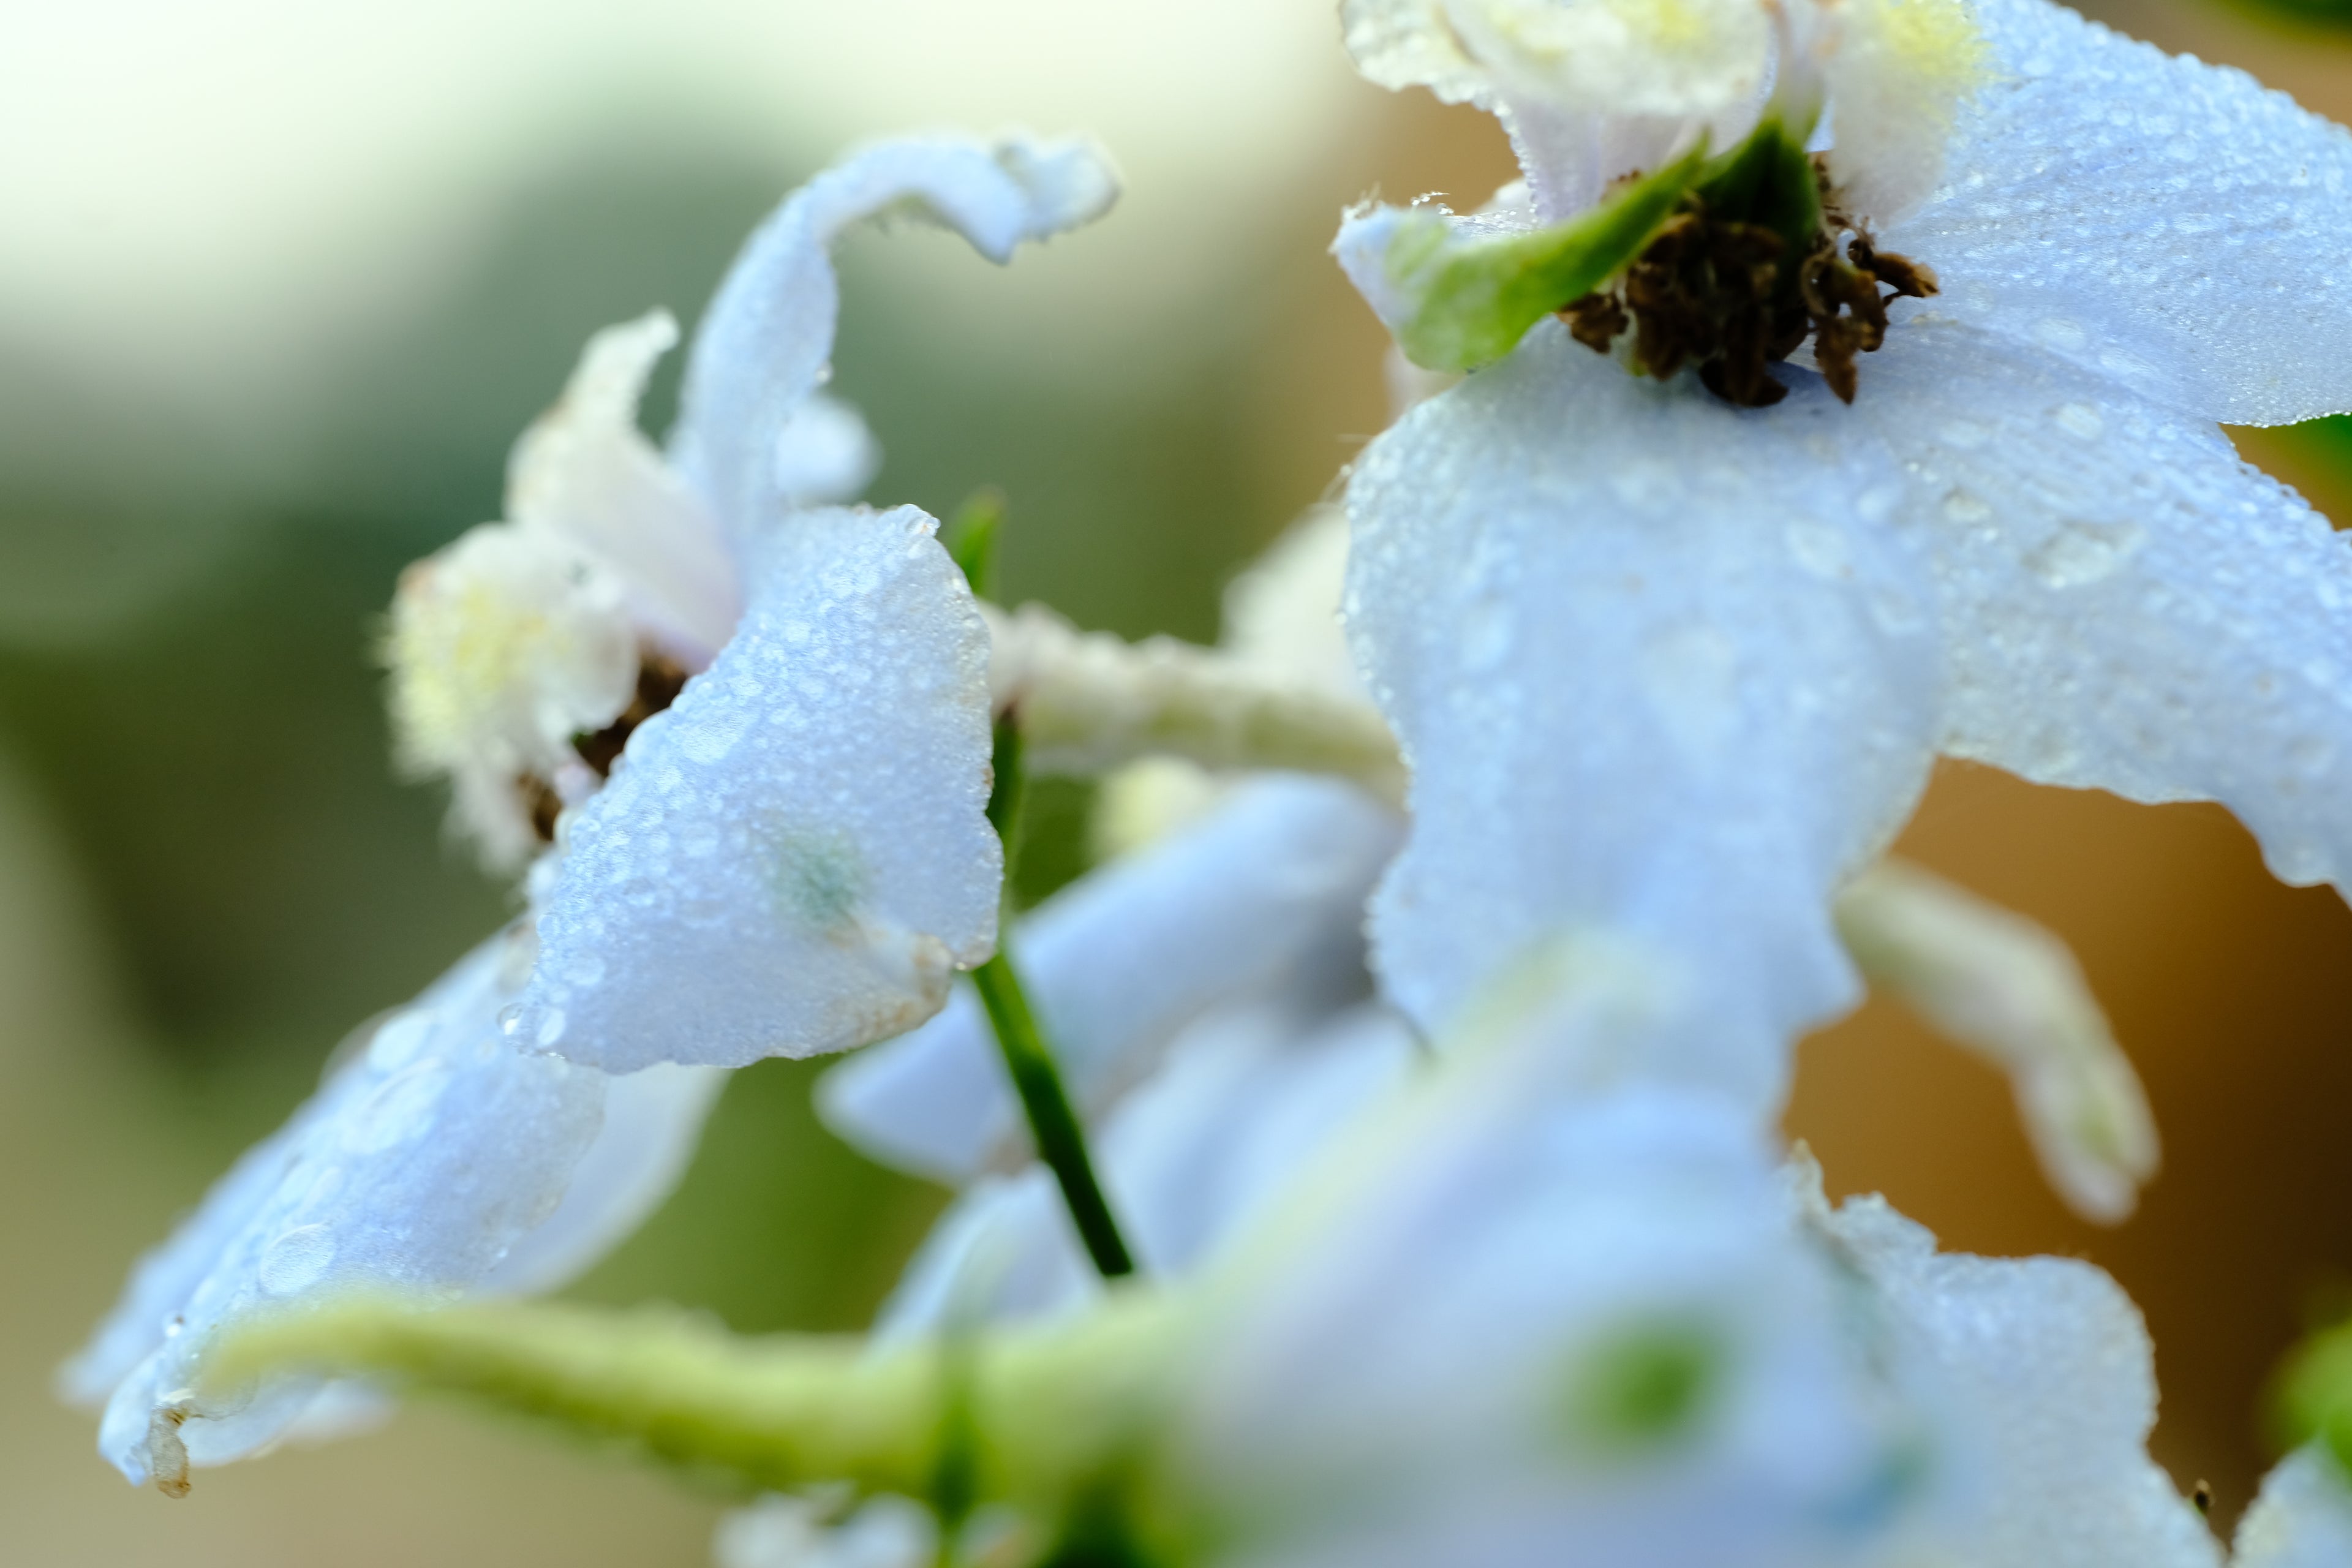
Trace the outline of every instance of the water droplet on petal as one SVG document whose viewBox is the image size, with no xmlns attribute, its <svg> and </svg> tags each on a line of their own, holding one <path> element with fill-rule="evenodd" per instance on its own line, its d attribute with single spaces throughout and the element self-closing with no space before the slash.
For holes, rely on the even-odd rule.
<svg viewBox="0 0 2352 1568">
<path fill-rule="evenodd" d="M 275 1239 L 265 1252 L 257 1272 L 263 1291 L 279 1297 L 295 1294 L 317 1283 L 332 1265 L 337 1246 L 324 1225 L 312 1224 L 290 1229 Z"/>
<path fill-rule="evenodd" d="M 522 1017 L 522 1010 L 519 1005 L 509 1005 L 501 1009 L 497 1016 L 498 1026 L 502 1034 L 511 1037 L 519 1032 Z"/>
<path fill-rule="evenodd" d="M 2104 524 L 2078 521 L 2065 522 L 2025 558 L 2025 564 L 2047 587 L 2064 589 L 2083 586 L 2104 579 L 2122 566 L 2145 541 L 2142 530 L 2132 524 Z"/>
<path fill-rule="evenodd" d="M 542 1016 L 535 1033 L 535 1042 L 541 1049 L 551 1049 L 562 1040 L 567 1029 L 567 1018 L 562 1008 L 549 1008 Z"/>
</svg>

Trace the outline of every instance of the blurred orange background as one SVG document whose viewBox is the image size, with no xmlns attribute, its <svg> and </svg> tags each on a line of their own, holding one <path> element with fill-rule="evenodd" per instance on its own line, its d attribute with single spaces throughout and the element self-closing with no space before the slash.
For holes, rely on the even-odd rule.
<svg viewBox="0 0 2352 1568">
<path fill-rule="evenodd" d="M 689 318 L 758 214 L 845 140 L 937 121 L 1097 129 L 1128 169 L 1131 195 L 1108 223 L 995 272 L 936 236 L 861 239 L 848 248 L 838 387 L 865 407 L 890 454 L 875 495 L 943 510 L 982 482 L 1011 491 L 1010 588 L 1118 631 L 1210 635 L 1222 578 L 1310 501 L 1386 416 L 1381 333 L 1322 253 L 1342 205 L 1370 192 L 1480 199 L 1512 171 L 1491 121 L 1356 81 L 1327 0 L 1217 0 L 1173 11 L 1115 0 L 749 5 L 299 7 L 286 0 L 43 7 L 0 5 L 0 1562 L 47 1564 L 698 1564 L 722 1500 L 446 1407 L 407 1410 L 382 1435 L 204 1474 L 184 1503 L 130 1489 L 93 1456 L 91 1420 L 51 1403 L 48 1372 L 108 1304 L 132 1257 L 300 1097 L 343 1026 L 410 993 L 500 916 L 504 897 L 440 838 L 437 801 L 391 780 L 368 645 L 397 567 L 496 511 L 505 446 L 553 392 L 588 331 L 660 302 Z M 1958 1249 L 2080 1254 L 2111 1268 L 2146 1310 L 2159 1348 L 2159 1456 L 2234 1517 L 2268 1458 L 2258 1419 L 2263 1378 L 2306 1320 L 2352 1291 L 2352 917 L 2334 892 L 2277 887 L 2233 822 L 2209 808 L 2145 809 L 1954 766 L 1940 774 L 1902 850 L 2067 936 L 2149 1083 L 2166 1162 L 2137 1217 L 2112 1231 L 2074 1221 L 2042 1185 L 1998 1079 L 1878 1002 L 1805 1047 L 1789 1126 L 1822 1157 L 1833 1193 L 1880 1190 Z M 848 1155 L 806 1113 L 807 1068 L 773 1063 L 740 1076 L 680 1197 L 580 1292 L 706 1305 L 744 1329 L 854 1326 L 879 1298 L 940 1196 Z M 2252 11 L 2148 0 L 2097 13 L 2166 47 L 2239 63 L 2324 112 L 2352 120 L 2352 42 Z M 2248 456 L 2352 519 L 2352 445 L 2327 430 L 2245 434 Z M 1048 878 L 1076 870 L 1083 795 L 1066 791 Z"/>
</svg>

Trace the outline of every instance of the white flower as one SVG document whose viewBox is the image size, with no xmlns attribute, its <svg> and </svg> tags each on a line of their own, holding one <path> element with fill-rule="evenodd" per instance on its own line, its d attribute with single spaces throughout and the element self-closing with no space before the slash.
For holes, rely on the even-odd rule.
<svg viewBox="0 0 2352 1568">
<path fill-rule="evenodd" d="M 517 446 L 507 522 L 482 527 L 404 578 L 392 633 L 395 712 L 408 760 L 452 773 L 461 815 L 493 845 L 530 827 L 532 787 L 559 797 L 564 848 L 533 868 L 531 919 L 478 950 L 410 1006 L 364 1034 L 313 1100 L 224 1178 L 176 1235 L 139 1266 L 122 1301 L 62 1379 L 70 1397 L 105 1405 L 100 1449 L 130 1477 L 184 1490 L 187 1466 L 226 1462 L 360 1407 L 348 1390 L 293 1377 L 228 1394 L 201 1391 L 204 1356 L 256 1310 L 299 1308 L 358 1287 L 442 1297 L 546 1290 L 588 1267 L 664 1197 L 683 1168 L 722 1076 L 709 1067 L 852 1046 L 895 1033 L 937 1010 L 954 965 L 983 957 L 993 940 L 1000 850 L 984 817 L 990 747 L 986 630 L 925 515 L 801 507 L 812 489 L 857 481 L 866 439 L 852 416 L 811 398 L 830 347 L 835 295 L 824 245 L 848 221 L 911 205 L 961 228 L 990 255 L 1102 210 L 1108 175 L 1088 150 L 930 141 L 873 147 L 811 183 L 755 236 L 697 339 L 675 471 L 633 428 L 636 395 L 676 330 L 660 315 L 599 334 L 559 406 Z"/>
<path fill-rule="evenodd" d="M 203 1358 L 224 1330 L 255 1310 L 290 1308 L 360 1287 L 429 1297 L 536 1292 L 564 1284 L 634 1228 L 675 1184 L 724 1075 L 673 1067 L 620 1078 L 516 1049 L 499 1025 L 530 963 L 530 933 L 519 929 L 483 944 L 415 1001 L 355 1034 L 317 1095 L 217 1183 L 173 1237 L 141 1261 L 121 1302 L 60 1377 L 68 1398 L 105 1405 L 100 1450 L 131 1479 L 184 1491 L 187 1466 L 220 1464 L 257 1451 L 300 1428 L 324 1436 L 321 1415 L 354 1411 L 346 1392 L 311 1379 L 286 1378 L 224 1398 L 197 1393 Z"/>
<path fill-rule="evenodd" d="M 2291 420 L 2352 405 L 2349 288 L 2308 262 L 2334 243 L 2352 172 L 2352 137 L 2232 72 L 2162 56 L 2039 0 L 1988 0 L 1974 10 L 1990 64 L 1955 123 L 1943 184 L 1877 242 L 1933 266 L 1944 292 L 1892 307 L 1892 323 L 1852 407 L 1802 369 L 1777 407 L 1732 408 L 1689 378 L 1639 379 L 1544 322 L 1507 358 L 1418 408 L 1370 447 L 1351 479 L 1350 637 L 1412 769 L 1413 832 L 1376 902 L 1376 959 L 1391 996 L 1433 1028 L 1502 965 L 1558 932 L 1599 921 L 1648 935 L 1705 975 L 1724 1026 L 1691 1060 L 1664 1065 L 1769 1104 L 1785 1084 L 1785 1040 L 1851 1003 L 1854 979 L 1828 918 L 1833 894 L 1903 823 L 1938 752 L 2143 801 L 2218 799 L 2248 823 L 2283 879 L 2342 882 L 2352 870 L 2352 549 L 2292 493 L 2243 466 L 2211 420 Z M 1826 121 L 1860 157 L 1865 134 L 1832 91 Z"/>
<path fill-rule="evenodd" d="M 886 1495 L 867 1500 L 837 1523 L 829 1521 L 824 1500 L 772 1494 L 722 1519 L 713 1545 L 716 1568 L 929 1568 L 937 1560 L 939 1529 L 929 1511 L 908 1499 Z"/>
<path fill-rule="evenodd" d="M 528 850 L 538 833 L 562 844 L 533 878 L 541 959 L 512 1017 L 524 1043 L 614 1071 L 666 1060 L 720 1065 L 840 1049 L 899 1032 L 938 1009 L 955 969 L 980 962 L 993 944 L 1000 851 L 984 819 L 989 753 L 986 634 L 961 576 L 913 508 L 880 514 L 806 504 L 861 486 L 873 468 L 872 443 L 853 414 L 822 397 L 838 300 L 827 247 L 846 226 L 877 216 L 913 215 L 950 226 L 992 258 L 1100 214 L 1115 192 L 1107 166 L 1085 145 L 937 139 L 881 143 L 856 153 L 795 193 L 749 241 L 697 331 L 668 460 L 635 431 L 633 409 L 654 360 L 675 338 L 664 317 L 613 330 L 593 342 L 562 404 L 517 446 L 507 521 L 478 530 L 404 580 L 390 641 L 404 753 L 455 776 L 461 816 L 495 848 Z"/>
</svg>

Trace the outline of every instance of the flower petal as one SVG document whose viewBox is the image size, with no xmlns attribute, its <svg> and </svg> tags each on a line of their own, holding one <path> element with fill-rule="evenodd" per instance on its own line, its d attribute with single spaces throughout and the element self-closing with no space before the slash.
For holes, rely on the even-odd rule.
<svg viewBox="0 0 2352 1568">
<path fill-rule="evenodd" d="M 741 610 L 738 574 L 729 544 L 701 498 L 667 464 L 636 426 L 636 411 L 654 364 L 677 341 L 677 322 L 664 310 L 604 330 L 591 339 L 559 402 L 520 437 L 509 460 L 507 521 L 529 531 L 547 532 L 601 561 L 628 590 L 631 609 L 658 644 L 689 668 L 700 669 L 723 642 Z"/>
<path fill-rule="evenodd" d="M 755 552 L 750 609 L 733 641 L 671 708 L 637 729 L 607 786 L 566 816 L 564 851 L 539 909 L 541 957 L 517 1013 L 519 1037 L 574 1060 L 624 1073 L 661 1061 L 725 1066 L 844 1049 L 905 1031 L 939 1010 L 954 971 L 984 960 L 994 941 L 1002 850 L 985 817 L 990 755 L 986 634 L 962 576 L 933 537 L 936 523 L 916 508 L 881 513 L 835 508 L 800 513 Z"/>
<path fill-rule="evenodd" d="M 596 1138 L 572 1173 L 562 1200 L 549 1217 L 523 1236 L 476 1289 L 478 1294 L 510 1296 L 538 1294 L 558 1289 L 578 1277 L 638 1228 L 677 1186 L 696 1150 L 705 1122 L 730 1075 L 723 1069 L 659 1065 L 633 1073 L 606 1077 L 604 1113 Z"/>
<path fill-rule="evenodd" d="M 2259 1496 L 2241 1521 L 2231 1560 L 2233 1568 L 2336 1568 L 2352 1560 L 2352 1486 L 2323 1445 L 2315 1444 L 2288 1456 L 2264 1479 Z"/>
<path fill-rule="evenodd" d="M 202 1359 L 226 1329 L 257 1310 L 279 1310 L 360 1287 L 442 1296 L 471 1289 L 552 1212 L 598 1132 L 607 1089 L 604 1076 L 517 1049 L 502 1037 L 497 1017 L 510 994 L 514 937 L 502 934 L 477 950 L 409 1006 L 388 1016 L 287 1128 L 248 1154 L 212 1192 L 181 1232 L 142 1263 L 122 1304 L 66 1374 L 69 1389 L 87 1397 L 114 1384 L 101 1427 L 100 1451 L 131 1479 L 184 1488 L 185 1466 L 226 1463 L 274 1442 L 310 1411 L 326 1386 L 315 1378 L 283 1377 L 228 1397 L 195 1394 Z"/>
<path fill-rule="evenodd" d="M 2352 244 L 2352 135 L 2235 69 L 2166 55 L 2043 0 L 1977 0 L 1977 16 L 1994 57 L 1992 81 L 1962 113 L 1942 195 L 1884 237 L 1884 247 L 1933 265 L 1944 292 L 1912 310 L 2000 329 L 2106 373 L 2144 395 L 2210 419 L 2254 424 L 2286 423 L 2352 408 L 2352 278 L 2324 260 Z"/>
<path fill-rule="evenodd" d="M 1816 1221 L 1869 1280 L 1884 1318 L 1935 1373 L 1958 1422 L 1973 1428 L 1978 1504 L 1942 1541 L 1935 1560 L 1988 1563 L 2130 1563 L 2136 1568 L 2220 1568 L 2221 1552 L 2198 1514 L 2146 1451 L 2157 1404 L 2152 1347 L 2139 1313 L 2111 1278 L 2080 1260 L 2053 1258 L 2003 1259 L 1937 1253 L 1930 1234 L 1873 1196 L 1851 1201 Z"/>
<path fill-rule="evenodd" d="M 1257 1003 L 1220 1010 L 1183 1031 L 1156 1074 L 1119 1103 L 1093 1141 L 1097 1164 L 1114 1210 L 1148 1277 L 1160 1281 L 1193 1270 L 1278 1197 L 1339 1131 L 1403 1078 L 1415 1058 L 1415 1045 L 1400 1020 L 1381 1007 L 1364 1004 L 1308 1022 L 1286 1005 Z M 1033 1164 L 1012 1177 L 983 1175 L 944 1215 L 877 1320 L 877 1333 L 892 1340 L 984 1321 L 1037 1318 L 1080 1308 L 1097 1298 L 1100 1288 L 1048 1173 Z"/>
<path fill-rule="evenodd" d="M 1023 923 L 1012 949 L 1069 1089 L 1083 1111 L 1096 1113 L 1149 1070 L 1178 1030 L 1212 1005 L 1277 988 L 1328 994 L 1359 984 L 1363 900 L 1397 841 L 1396 816 L 1352 787 L 1334 781 L 1276 775 L 1245 784 L 1204 820 L 1146 851 L 1091 874 L 1043 905 Z M 961 990 L 943 1015 L 922 1029 L 847 1061 L 822 1080 L 818 1105 L 829 1127 L 877 1158 L 952 1183 L 964 1182 L 1018 1145 L 1024 1128 L 984 1016 L 969 990 Z"/>
<path fill-rule="evenodd" d="M 1088 143 L 1012 139 L 993 144 L 945 137 L 882 142 L 850 156 L 797 190 L 748 240 L 698 326 L 687 373 L 672 456 L 729 527 L 740 536 L 766 525 L 803 475 L 792 450 L 780 466 L 778 446 L 799 410 L 825 377 L 835 329 L 839 291 L 828 248 L 843 230 L 862 220 L 897 213 L 925 217 L 961 232 L 981 253 L 1002 264 L 1023 240 L 1040 239 L 1094 219 L 1107 210 L 1117 195 L 1116 180 L 1103 156 Z"/>
<path fill-rule="evenodd" d="M 2227 805 L 2257 835 L 2273 873 L 2291 883 L 2352 880 L 2352 543 L 2284 487 L 2244 465 L 2218 430 L 2135 399 L 2063 360 L 1957 326 L 1919 323 L 1894 335 L 1855 413 L 1878 426 L 1916 475 L 1916 525 L 1934 544 L 1951 666 L 1944 749 L 2046 783 L 2106 789 L 2144 803 L 2210 798 Z"/>
<path fill-rule="evenodd" d="M 1644 936 L 1737 998 L 1701 1058 L 1649 1064 L 1767 1100 L 1782 1087 L 1787 1037 L 1852 1000 L 1854 978 L 1829 921 L 1833 888 L 1892 834 L 1922 786 L 1934 730 L 1937 671 L 1926 567 L 1881 524 L 1902 493 L 1897 474 L 1816 382 L 1759 416 L 1630 376 L 1545 324 L 1507 361 L 1418 408 L 1366 451 L 1348 490 L 1355 533 L 1348 614 L 1357 655 L 1412 766 L 1413 830 L 1375 902 L 1375 960 L 1391 995 L 1433 1034 L 1487 980 L 1547 940 L 1594 924 Z"/>
</svg>

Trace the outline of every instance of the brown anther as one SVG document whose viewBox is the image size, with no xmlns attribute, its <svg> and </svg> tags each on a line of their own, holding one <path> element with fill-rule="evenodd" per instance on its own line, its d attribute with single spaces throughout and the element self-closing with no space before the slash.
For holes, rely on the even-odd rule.
<svg viewBox="0 0 2352 1568">
<path fill-rule="evenodd" d="M 530 773 L 517 775 L 516 788 L 522 800 L 535 837 L 542 843 L 552 843 L 557 821 L 563 808 L 562 799 L 550 784 Z"/>
<path fill-rule="evenodd" d="M 1615 341 L 1630 325 L 1632 321 L 1613 296 L 1594 292 L 1570 302 L 1557 312 L 1575 340 L 1600 353 L 1609 353 Z"/>
<path fill-rule="evenodd" d="M 688 676 L 682 667 L 661 653 L 649 648 L 642 651 L 635 691 L 628 707 L 605 729 L 573 738 L 573 747 L 583 762 L 601 777 L 607 776 L 635 730 L 676 701 Z"/>
<path fill-rule="evenodd" d="M 2210 1483 L 2201 1479 L 2196 1482 L 2191 1494 L 2192 1504 L 2200 1515 L 2209 1515 L 2214 1500 L 2212 1489 Z"/>
<path fill-rule="evenodd" d="M 688 679 L 688 671 L 666 655 L 651 648 L 641 649 L 635 689 L 628 706 L 608 727 L 572 738 L 573 750 L 600 778 L 607 777 L 633 732 L 654 715 L 667 709 L 677 700 Z M 528 773 L 517 777 L 516 787 L 538 839 L 551 844 L 565 804 L 550 782 Z"/>
<path fill-rule="evenodd" d="M 1631 360 L 1637 371 L 1664 381 L 1691 363 L 1709 391 L 1738 406 L 1767 407 L 1785 396 L 1788 389 L 1769 370 L 1811 339 L 1819 370 L 1834 394 L 1850 404 L 1858 391 L 1858 356 L 1882 347 L 1889 326 L 1885 301 L 1894 297 L 1925 298 L 1937 291 L 1933 270 L 1898 255 L 1878 251 L 1864 230 L 1843 210 L 1821 159 L 1814 160 L 1823 225 L 1791 272 L 1782 235 L 1760 225 L 1711 217 L 1702 201 L 1691 196 L 1609 289 L 1579 297 L 1557 311 L 1576 341 L 1606 354 L 1630 327 L 1634 336 Z"/>
<path fill-rule="evenodd" d="M 1854 267 L 1873 274 L 1877 281 L 1889 287 L 1896 297 L 1925 299 L 1939 292 L 1937 278 L 1931 268 L 1898 254 L 1877 252 L 1867 235 L 1859 235 L 1848 245 L 1848 256 Z"/>
</svg>

